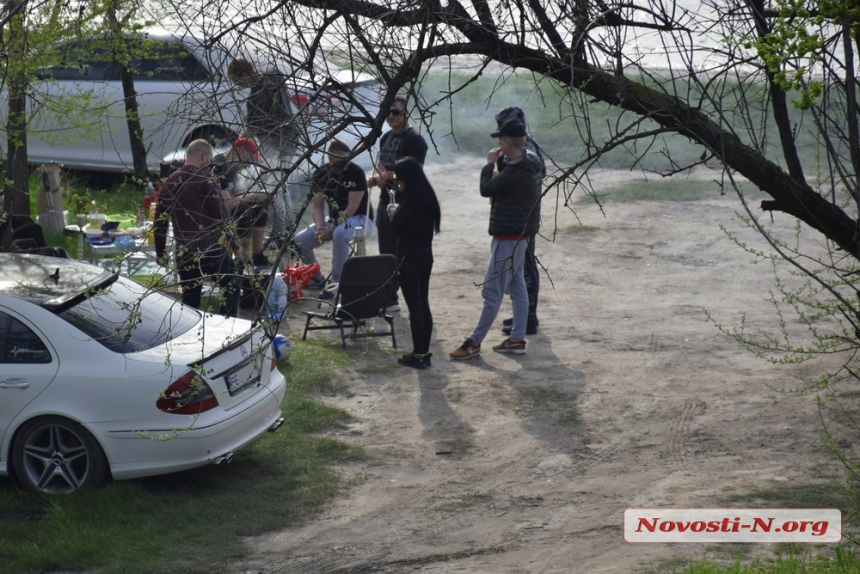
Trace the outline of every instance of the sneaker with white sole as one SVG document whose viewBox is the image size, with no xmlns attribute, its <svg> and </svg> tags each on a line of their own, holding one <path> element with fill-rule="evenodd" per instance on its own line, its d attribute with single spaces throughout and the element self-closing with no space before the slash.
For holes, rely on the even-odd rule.
<svg viewBox="0 0 860 574">
<path fill-rule="evenodd" d="M 450 358 L 457 360 L 467 359 L 480 353 L 481 346 L 469 338 L 467 338 L 462 345 L 450 353 L 449 354 Z"/>
<path fill-rule="evenodd" d="M 538 331 L 538 327 L 533 324 L 527 324 L 525 335 L 536 335 Z M 512 326 L 503 326 L 501 332 L 505 335 L 510 335 L 512 331 Z"/>
<path fill-rule="evenodd" d="M 509 338 L 507 338 L 498 345 L 492 347 L 493 351 L 500 353 L 522 354 L 526 354 L 526 341 L 513 341 Z"/>
<path fill-rule="evenodd" d="M 401 311 L 401 307 L 398 302 L 385 307 L 385 312 L 388 313 L 400 312 Z"/>
<path fill-rule="evenodd" d="M 338 290 L 338 283 L 333 283 L 329 282 L 317 298 L 324 300 L 334 299 L 336 297 Z"/>
<path fill-rule="evenodd" d="M 316 290 L 318 289 L 321 290 L 325 288 L 327 282 L 325 278 L 319 279 L 312 279 L 307 283 L 306 288 Z"/>
</svg>

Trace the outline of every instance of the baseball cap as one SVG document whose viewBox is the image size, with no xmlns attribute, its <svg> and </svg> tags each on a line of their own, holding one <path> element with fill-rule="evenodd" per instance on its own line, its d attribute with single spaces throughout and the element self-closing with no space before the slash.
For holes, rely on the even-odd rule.
<svg viewBox="0 0 860 574">
<path fill-rule="evenodd" d="M 504 136 L 517 138 L 526 136 L 526 131 L 525 126 L 521 121 L 514 119 L 508 119 L 501 124 L 496 131 L 489 135 L 491 136 L 489 137 L 496 138 Z"/>
<path fill-rule="evenodd" d="M 262 156 L 259 152 L 259 149 L 257 144 L 253 139 L 243 136 L 235 140 L 233 146 L 237 149 L 242 147 L 246 148 L 251 152 L 254 159 L 259 162 L 263 162 L 264 160 Z"/>
<path fill-rule="evenodd" d="M 515 119 L 525 123 L 525 116 L 523 111 L 521 108 L 514 106 L 508 106 L 496 113 L 494 118 L 497 124 L 500 125 L 507 120 L 511 119 Z"/>
</svg>

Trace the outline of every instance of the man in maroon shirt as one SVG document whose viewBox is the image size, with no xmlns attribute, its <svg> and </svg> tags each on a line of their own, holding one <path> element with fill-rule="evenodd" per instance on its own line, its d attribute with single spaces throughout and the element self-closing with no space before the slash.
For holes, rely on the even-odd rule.
<svg viewBox="0 0 860 574">
<path fill-rule="evenodd" d="M 240 261 L 245 259 L 243 248 L 230 225 L 230 216 L 217 179 L 210 171 L 213 155 L 212 146 L 205 140 L 194 140 L 187 148 L 184 166 L 169 176 L 158 198 L 154 228 L 155 248 L 158 261 L 167 267 L 169 260 L 165 255 L 168 226 L 172 222 L 177 265 L 182 291 L 182 303 L 195 308 L 200 308 L 203 278 L 213 276 L 222 291 L 222 300 L 219 312 L 228 316 L 237 316 L 240 292 L 238 271 L 227 246 L 231 244 Z"/>
</svg>

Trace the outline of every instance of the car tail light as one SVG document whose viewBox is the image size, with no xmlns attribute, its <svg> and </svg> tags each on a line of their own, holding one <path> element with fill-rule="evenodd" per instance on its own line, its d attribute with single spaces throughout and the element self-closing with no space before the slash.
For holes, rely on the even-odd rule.
<svg viewBox="0 0 860 574">
<path fill-rule="evenodd" d="M 168 387 L 157 400 L 156 405 L 161 411 L 173 414 L 198 414 L 209 410 L 218 406 L 218 402 L 212 390 L 204 380 L 196 373 L 192 371 L 179 378 Z"/>
<path fill-rule="evenodd" d="M 304 114 L 312 115 L 324 118 L 330 116 L 333 108 L 344 109 L 343 101 L 335 95 L 319 95 L 313 99 L 306 94 L 297 94 L 291 98 L 291 102 L 296 110 Z"/>
<path fill-rule="evenodd" d="M 299 94 L 294 96 L 291 100 L 296 109 L 300 109 L 308 103 L 308 96 L 304 94 Z"/>
</svg>

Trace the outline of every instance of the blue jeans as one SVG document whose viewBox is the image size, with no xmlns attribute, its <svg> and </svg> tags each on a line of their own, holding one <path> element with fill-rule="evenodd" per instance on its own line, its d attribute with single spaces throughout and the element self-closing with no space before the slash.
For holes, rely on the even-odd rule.
<svg viewBox="0 0 860 574">
<path fill-rule="evenodd" d="M 350 242 L 353 237 L 356 225 L 365 227 L 365 237 L 373 233 L 373 222 L 369 220 L 363 215 L 353 215 L 343 223 L 336 226 L 332 238 L 332 256 L 331 283 L 339 283 L 344 263 L 350 254 Z M 302 263 L 306 265 L 318 262 L 313 251 L 322 245 L 316 238 L 316 225 L 313 224 L 296 235 L 295 241 L 300 249 Z M 335 225 L 333 221 L 327 219 L 325 227 L 329 228 Z M 314 278 L 323 278 L 321 274 Z"/>
<path fill-rule="evenodd" d="M 524 277 L 524 263 L 528 240 L 504 240 L 493 237 L 492 241 L 490 259 L 482 287 L 483 307 L 477 324 L 469 338 L 480 345 L 492 326 L 498 314 L 505 293 L 509 292 L 513 309 L 512 339 L 523 340 L 525 335 L 528 311 L 528 297 Z"/>
</svg>

